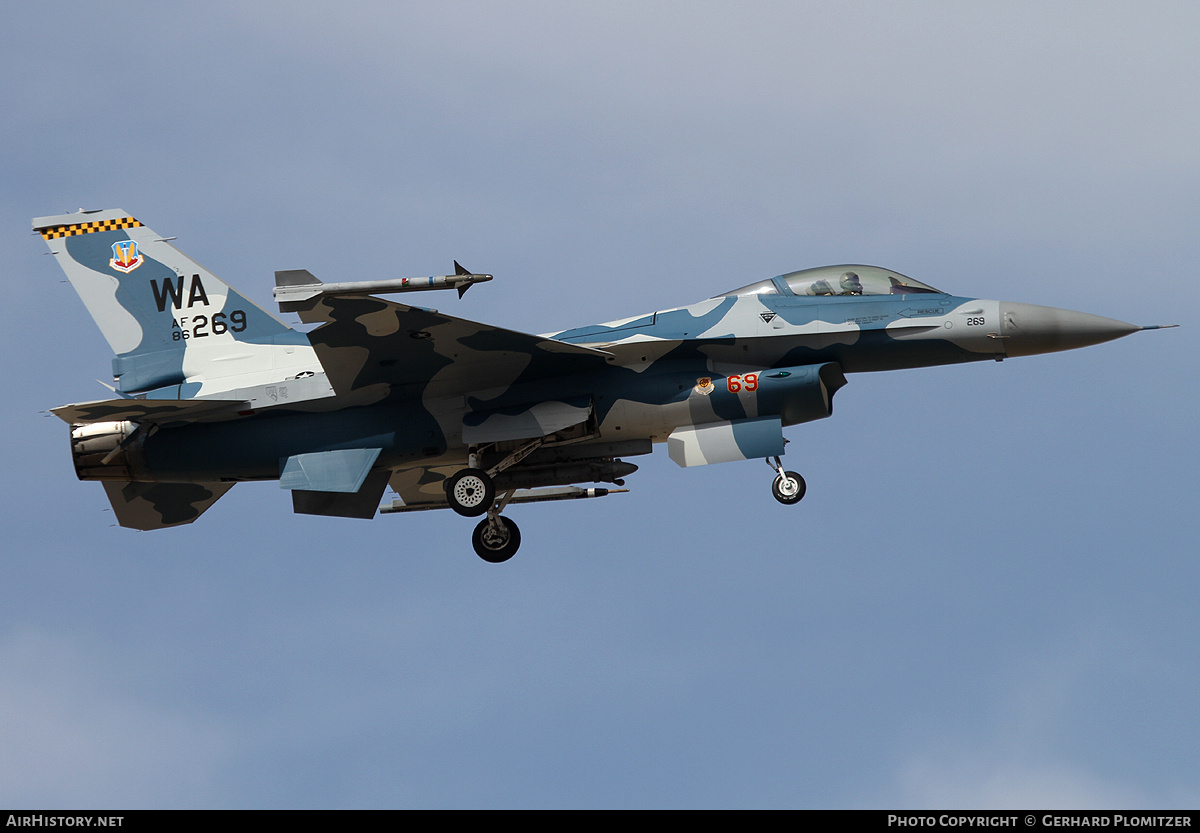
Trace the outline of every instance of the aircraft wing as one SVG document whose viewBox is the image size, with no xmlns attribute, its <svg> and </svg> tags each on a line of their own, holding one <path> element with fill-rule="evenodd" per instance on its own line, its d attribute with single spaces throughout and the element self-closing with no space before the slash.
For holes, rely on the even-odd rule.
<svg viewBox="0 0 1200 833">
<path fill-rule="evenodd" d="M 337 395 L 359 394 L 377 386 L 380 394 L 399 387 L 398 395 L 447 396 L 511 385 L 515 383 L 589 371 L 603 365 L 612 355 L 604 351 L 461 319 L 428 309 L 396 303 L 369 296 L 324 296 L 299 313 L 305 323 L 324 322 L 308 336 Z"/>
</svg>

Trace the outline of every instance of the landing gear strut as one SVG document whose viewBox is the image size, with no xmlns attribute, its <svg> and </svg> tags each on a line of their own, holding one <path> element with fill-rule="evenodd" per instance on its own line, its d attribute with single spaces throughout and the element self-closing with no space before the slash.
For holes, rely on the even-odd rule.
<svg viewBox="0 0 1200 833">
<path fill-rule="evenodd" d="M 493 476 L 518 463 L 546 442 L 546 437 L 540 437 L 526 443 L 512 452 L 500 462 L 486 470 L 482 468 L 480 448 L 472 447 L 468 456 L 468 467 L 460 470 L 444 482 L 448 504 L 458 514 L 468 517 L 477 517 L 489 512 L 496 497 Z"/>
<path fill-rule="evenodd" d="M 784 470 L 779 457 L 765 461 L 778 473 L 772 485 L 772 493 L 776 500 L 785 505 L 792 505 L 801 501 L 806 494 L 806 484 L 803 478 L 796 472 Z"/>
<path fill-rule="evenodd" d="M 500 515 L 515 492 L 512 488 L 504 492 L 498 501 L 493 476 L 518 463 L 543 444 L 547 438 L 539 437 L 522 445 L 494 466 L 485 470 L 482 466 L 481 448 L 472 447 L 468 455 L 468 467 L 458 471 L 444 482 L 448 505 L 458 514 L 468 517 L 476 517 L 486 514 L 486 518 L 477 525 L 472 535 L 472 543 L 477 555 L 491 563 L 499 563 L 509 560 L 520 546 L 520 531 L 513 521 Z"/>
<path fill-rule="evenodd" d="M 498 503 L 488 505 L 487 517 L 478 524 L 472 534 L 472 544 L 477 554 L 484 560 L 490 563 L 501 563 L 510 559 L 518 550 L 521 540 L 519 528 L 512 520 L 500 515 L 516 491 L 508 490 L 501 495 Z"/>
</svg>

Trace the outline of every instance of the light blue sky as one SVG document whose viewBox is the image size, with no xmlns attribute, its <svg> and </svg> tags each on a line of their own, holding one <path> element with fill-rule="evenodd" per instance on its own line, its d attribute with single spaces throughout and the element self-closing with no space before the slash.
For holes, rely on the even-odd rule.
<svg viewBox="0 0 1200 833">
<path fill-rule="evenodd" d="M 0 629 L 0 805 L 51 807 L 1159 807 L 1200 805 L 1197 442 L 1200 82 L 1195 3 L 1056 3 L 604 4 L 587 11 L 562 3 L 205 4 L 202 11 L 121 1 L 12 10 L 0 35 L 0 252 L 8 274 L 1 336 L 6 363 Z M 455 315 L 540 333 L 686 303 L 784 271 L 837 262 L 879 263 L 953 293 L 1058 306 L 1134 321 L 1185 325 L 1068 354 L 851 377 L 830 420 L 789 429 L 788 465 L 807 476 L 809 497 L 791 509 L 770 499 L 770 470 L 757 461 L 681 471 L 659 449 L 630 480 L 630 495 L 515 510 L 525 542 L 512 563 L 487 566 L 469 550 L 470 522 L 445 512 L 357 521 L 296 516 L 275 484 L 240 485 L 192 527 L 151 534 L 117 529 L 100 487 L 74 480 L 64 425 L 39 410 L 104 396 L 110 353 L 28 219 L 78 208 L 122 207 L 268 308 L 274 269 L 306 268 L 327 281 L 445 273 L 454 258 L 497 279 L 465 295 L 429 301 Z"/>
</svg>

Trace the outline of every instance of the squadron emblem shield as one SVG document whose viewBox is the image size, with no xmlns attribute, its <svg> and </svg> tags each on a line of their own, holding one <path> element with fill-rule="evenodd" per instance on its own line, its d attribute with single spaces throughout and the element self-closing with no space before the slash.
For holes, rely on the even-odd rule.
<svg viewBox="0 0 1200 833">
<path fill-rule="evenodd" d="M 109 263 L 112 268 L 124 273 L 128 273 L 140 266 L 145 259 L 139 254 L 137 243 L 131 240 L 125 240 L 112 243 L 113 256 Z"/>
<path fill-rule="evenodd" d="M 710 377 L 702 377 L 697 379 L 694 389 L 697 393 L 704 395 L 708 395 L 712 393 L 715 387 Z"/>
</svg>

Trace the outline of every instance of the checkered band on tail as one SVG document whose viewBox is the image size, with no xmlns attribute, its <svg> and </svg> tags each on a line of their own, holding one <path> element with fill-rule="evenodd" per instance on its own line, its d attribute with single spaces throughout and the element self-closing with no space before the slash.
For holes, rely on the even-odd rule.
<svg viewBox="0 0 1200 833">
<path fill-rule="evenodd" d="M 72 236 L 96 232 L 138 227 L 143 225 L 133 217 L 125 217 L 94 222 L 47 227 L 39 230 L 44 239 L 48 240 L 68 236 Z"/>
</svg>

